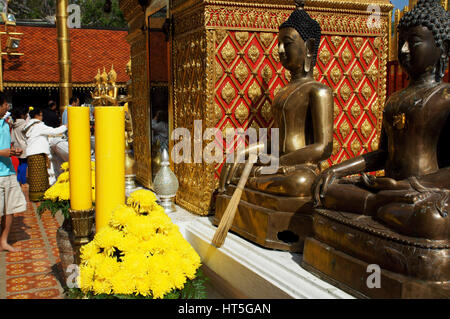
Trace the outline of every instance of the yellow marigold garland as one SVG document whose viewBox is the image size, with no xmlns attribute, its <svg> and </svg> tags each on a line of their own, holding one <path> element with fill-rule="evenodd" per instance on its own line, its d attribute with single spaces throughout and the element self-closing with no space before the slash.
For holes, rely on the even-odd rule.
<svg viewBox="0 0 450 319">
<path fill-rule="evenodd" d="M 113 212 L 108 226 L 97 233 L 93 241 L 81 247 L 81 260 L 79 282 L 82 293 L 105 294 L 140 295 L 145 297 L 162 298 L 167 294 L 175 290 L 182 290 L 188 280 L 193 280 L 201 264 L 200 257 L 180 233 L 178 228 L 164 212 L 163 208 L 156 203 L 156 197 L 152 192 L 145 190 L 140 190 L 131 194 L 127 202 L 129 206 L 120 206 Z"/>
</svg>

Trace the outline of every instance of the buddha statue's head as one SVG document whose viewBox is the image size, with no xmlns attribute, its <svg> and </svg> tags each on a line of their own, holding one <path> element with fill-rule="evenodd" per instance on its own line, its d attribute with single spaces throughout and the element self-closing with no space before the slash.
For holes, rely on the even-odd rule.
<svg viewBox="0 0 450 319">
<path fill-rule="evenodd" d="M 318 22 L 311 18 L 307 12 L 303 9 L 304 1 L 296 0 L 297 8 L 290 16 L 280 27 L 278 38 L 280 60 L 283 66 L 290 71 L 295 74 L 302 72 L 308 73 L 312 72 L 316 63 L 321 36 L 321 28 Z"/>
<path fill-rule="evenodd" d="M 437 82 L 441 81 L 445 73 L 448 61 L 450 41 L 449 13 L 441 6 L 439 0 L 419 0 L 414 9 L 406 13 L 399 22 L 398 28 L 399 32 L 398 53 L 399 63 L 408 75 L 414 80 L 420 79 L 423 75 L 430 74 L 434 74 Z"/>
</svg>

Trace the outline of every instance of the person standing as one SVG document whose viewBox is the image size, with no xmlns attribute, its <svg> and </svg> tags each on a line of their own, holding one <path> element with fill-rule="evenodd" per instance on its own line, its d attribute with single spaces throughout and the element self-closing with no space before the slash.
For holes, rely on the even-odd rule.
<svg viewBox="0 0 450 319">
<path fill-rule="evenodd" d="M 27 123 L 27 108 L 20 106 L 18 107 L 14 107 L 12 111 L 12 118 L 13 118 L 11 134 L 11 139 L 13 147 L 16 147 L 22 150 L 26 150 L 27 145 L 25 136 L 23 130 Z M 27 187 L 27 180 L 26 176 L 27 172 L 27 162 L 26 153 L 25 151 L 18 157 L 19 163 L 17 170 L 17 179 L 26 197 L 28 192 Z"/>
<path fill-rule="evenodd" d="M 5 219 L 4 228 L 0 238 L 0 251 L 7 250 L 5 251 L 13 252 L 18 251 L 8 243 L 8 239 L 13 219 L 13 215 L 17 213 L 21 213 L 26 211 L 27 205 L 25 197 L 19 185 L 13 165 L 11 160 L 11 156 L 21 156 L 24 151 L 18 148 L 11 147 L 11 143 L 10 126 L 3 118 L 8 110 L 9 104 L 7 103 L 5 94 L 0 91 L 0 119 L 0 146 L 0 216 L 5 215 Z"/>
<path fill-rule="evenodd" d="M 51 100 L 48 104 L 47 109 L 46 107 L 43 111 L 43 120 L 44 124 L 50 127 L 56 128 L 60 126 L 60 121 L 57 112 L 57 106 L 55 102 Z"/>
<path fill-rule="evenodd" d="M 70 98 L 69 103 L 69 107 L 74 106 L 79 106 L 80 101 L 78 100 L 80 99 L 74 96 Z M 68 125 L 68 112 L 67 107 L 66 107 L 63 113 L 62 118 L 62 125 Z"/>
<path fill-rule="evenodd" d="M 51 155 L 49 141 L 48 139 L 49 135 L 58 135 L 67 131 L 67 127 L 64 125 L 57 128 L 53 128 L 45 125 L 42 121 L 42 111 L 39 109 L 34 109 L 29 112 L 31 119 L 25 127 L 24 132 L 27 139 L 27 147 L 26 151 L 28 164 L 29 197 L 31 201 L 40 201 L 48 187 L 56 181 L 54 174 L 53 166 L 51 163 Z"/>
</svg>

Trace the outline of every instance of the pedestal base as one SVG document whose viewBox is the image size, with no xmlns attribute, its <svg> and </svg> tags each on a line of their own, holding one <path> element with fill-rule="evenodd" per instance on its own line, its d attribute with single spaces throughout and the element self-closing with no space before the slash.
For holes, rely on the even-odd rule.
<svg viewBox="0 0 450 319">
<path fill-rule="evenodd" d="M 312 234 L 312 205 L 309 198 L 295 198 L 274 196 L 251 190 L 245 189 L 238 207 L 231 230 L 250 241 L 267 248 L 295 252 L 302 252 L 305 238 Z M 233 185 L 229 185 L 225 193 L 218 195 L 216 201 L 216 212 L 213 221 L 214 225 L 218 225 L 226 209 L 236 187 Z"/>
<path fill-rule="evenodd" d="M 314 238 L 309 238 L 305 241 L 303 266 L 330 282 L 355 295 L 377 298 L 450 298 L 450 251 L 449 242 L 445 240 L 429 240 L 405 236 L 397 233 L 370 217 L 353 214 L 320 209 L 315 211 L 313 220 Z M 370 289 L 367 283 L 367 278 L 375 272 L 368 265 L 376 265 L 381 271 L 381 287 Z"/>
<path fill-rule="evenodd" d="M 450 298 L 450 282 L 438 282 L 422 281 L 391 272 L 381 268 L 380 277 L 380 284 L 379 288 L 369 288 L 368 282 L 373 283 L 372 279 L 368 277 L 375 273 L 368 268 L 370 264 L 337 250 L 330 246 L 312 238 L 306 238 L 305 243 L 304 254 L 301 266 L 305 269 L 321 279 L 358 298 L 380 298 L 384 299 L 415 298 Z"/>
</svg>

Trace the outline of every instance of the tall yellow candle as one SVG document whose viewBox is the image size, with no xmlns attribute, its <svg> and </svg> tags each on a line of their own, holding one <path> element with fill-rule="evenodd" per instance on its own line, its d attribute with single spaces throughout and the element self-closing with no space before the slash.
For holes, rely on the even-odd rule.
<svg viewBox="0 0 450 319">
<path fill-rule="evenodd" d="M 95 219 L 97 232 L 102 228 L 107 226 L 112 212 L 118 205 L 125 204 L 125 119 L 123 107 L 95 107 L 95 145 L 96 163 L 95 167 L 96 179 L 96 210 Z"/>
<path fill-rule="evenodd" d="M 70 199 L 71 210 L 88 210 L 92 208 L 91 170 L 90 126 L 90 118 L 89 107 L 68 107 L 68 126 L 69 148 Z"/>
</svg>

